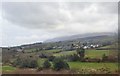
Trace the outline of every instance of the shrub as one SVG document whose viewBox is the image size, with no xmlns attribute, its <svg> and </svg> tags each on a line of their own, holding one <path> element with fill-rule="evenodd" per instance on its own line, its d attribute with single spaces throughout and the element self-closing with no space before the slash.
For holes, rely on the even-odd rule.
<svg viewBox="0 0 120 76">
<path fill-rule="evenodd" d="M 50 61 L 53 61 L 55 58 L 55 56 L 52 56 L 48 57 L 49 62 Z"/>
<path fill-rule="evenodd" d="M 36 59 L 26 58 L 22 59 L 24 58 L 18 58 L 13 62 L 13 66 L 17 66 L 21 68 L 36 68 L 37 66 L 37 60 Z"/>
<path fill-rule="evenodd" d="M 103 54 L 102 59 L 102 61 L 107 61 L 108 60 L 108 56 L 105 54 Z"/>
<path fill-rule="evenodd" d="M 17 59 L 13 61 L 12 65 L 16 67 L 16 66 L 20 65 L 21 61 L 22 62 L 20 58 L 18 57 Z"/>
<path fill-rule="evenodd" d="M 69 67 L 68 63 L 63 60 L 59 58 L 57 58 L 53 60 L 53 69 L 55 70 L 68 69 L 69 69 Z"/>
<path fill-rule="evenodd" d="M 47 55 L 42 53 L 42 54 L 39 55 L 40 58 L 47 58 Z"/>
<path fill-rule="evenodd" d="M 25 68 L 29 67 L 29 63 L 30 64 L 28 60 L 24 59 L 22 59 L 19 65 L 20 68 Z"/>
<path fill-rule="evenodd" d="M 37 60 L 32 59 L 31 61 L 30 59 L 29 66 L 27 67 L 31 68 L 35 68 L 39 65 L 37 65 Z"/>
<path fill-rule="evenodd" d="M 47 59 L 45 62 L 44 60 L 43 67 L 44 68 L 50 68 L 51 64 Z"/>
<path fill-rule="evenodd" d="M 85 55 L 85 49 L 82 47 L 78 48 L 77 47 L 77 51 L 76 49 L 78 55 L 80 58 L 80 60 L 83 60 Z"/>
<path fill-rule="evenodd" d="M 76 54 L 72 55 L 71 55 L 66 58 L 70 61 L 78 61 L 79 59 L 78 55 Z"/>
<path fill-rule="evenodd" d="M 39 71 L 43 70 L 43 67 L 39 67 L 38 66 L 37 71 Z"/>
</svg>

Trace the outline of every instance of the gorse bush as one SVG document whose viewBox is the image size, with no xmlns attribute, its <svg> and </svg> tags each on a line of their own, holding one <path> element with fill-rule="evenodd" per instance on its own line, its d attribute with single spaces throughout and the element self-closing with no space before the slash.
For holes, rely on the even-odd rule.
<svg viewBox="0 0 120 76">
<path fill-rule="evenodd" d="M 47 60 L 45 62 L 44 60 L 43 67 L 44 68 L 50 68 L 51 67 L 51 63 Z"/>
<path fill-rule="evenodd" d="M 53 69 L 55 70 L 68 69 L 69 69 L 69 67 L 68 63 L 63 60 L 59 58 L 55 58 L 53 61 Z"/>
</svg>

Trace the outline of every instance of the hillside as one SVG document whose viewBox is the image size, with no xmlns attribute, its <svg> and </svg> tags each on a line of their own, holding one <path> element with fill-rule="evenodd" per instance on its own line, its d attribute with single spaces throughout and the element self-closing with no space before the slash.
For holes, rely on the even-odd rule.
<svg viewBox="0 0 120 76">
<path fill-rule="evenodd" d="M 49 42 L 56 42 L 61 41 L 72 40 L 79 39 L 83 38 L 81 39 L 86 38 L 92 37 L 105 36 L 114 36 L 114 33 L 106 32 L 102 33 L 94 33 L 80 34 L 68 36 L 59 37 L 51 39 L 49 39 L 43 42 L 46 42 L 44 43 Z"/>
<path fill-rule="evenodd" d="M 23 45 L 11 47 L 11 49 L 33 49 L 40 48 L 38 49 L 45 48 L 49 48 L 50 49 L 52 47 L 58 46 L 57 47 L 65 46 L 73 44 L 77 44 L 75 43 L 79 41 L 82 43 L 87 43 L 85 42 L 92 44 L 110 44 L 116 42 L 117 42 L 117 40 L 116 36 L 112 33 L 90 33 L 92 34 L 88 34 L 76 35 L 68 36 L 64 37 L 56 38 L 48 40 L 44 41 L 46 42 L 40 43 L 42 42 L 36 43 Z"/>
</svg>

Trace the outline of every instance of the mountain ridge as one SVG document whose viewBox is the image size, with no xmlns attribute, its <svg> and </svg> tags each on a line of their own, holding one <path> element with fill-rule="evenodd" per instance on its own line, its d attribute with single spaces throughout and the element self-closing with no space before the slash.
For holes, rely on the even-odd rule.
<svg viewBox="0 0 120 76">
<path fill-rule="evenodd" d="M 44 41 L 45 43 L 50 42 L 57 42 L 61 41 L 72 40 L 76 39 L 89 37 L 98 36 L 106 35 L 107 36 L 111 36 L 116 35 L 114 33 L 110 32 L 105 32 L 101 33 L 94 33 L 80 34 L 68 36 L 58 37 L 51 39 L 47 39 L 49 40 Z"/>
</svg>

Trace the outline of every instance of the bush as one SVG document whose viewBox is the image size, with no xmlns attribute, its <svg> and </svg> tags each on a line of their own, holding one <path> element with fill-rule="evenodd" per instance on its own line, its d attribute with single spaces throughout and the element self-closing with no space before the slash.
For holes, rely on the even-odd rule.
<svg viewBox="0 0 120 76">
<path fill-rule="evenodd" d="M 79 55 L 81 61 L 84 60 L 85 53 L 85 49 L 82 47 L 78 48 L 77 47 L 77 51 L 76 49 L 78 55 Z"/>
<path fill-rule="evenodd" d="M 53 61 L 55 58 L 55 56 L 51 56 L 47 59 L 50 61 Z"/>
<path fill-rule="evenodd" d="M 13 62 L 13 66 L 17 66 L 21 68 L 35 68 L 39 65 L 37 65 L 37 60 L 36 59 L 26 58 L 22 59 L 24 58 L 18 58 Z"/>
<path fill-rule="evenodd" d="M 17 59 L 13 61 L 12 65 L 15 67 L 19 65 L 20 65 L 21 61 L 22 62 L 20 58 L 18 57 Z"/>
<path fill-rule="evenodd" d="M 39 67 L 38 66 L 37 71 L 39 71 L 43 70 L 43 67 Z"/>
<path fill-rule="evenodd" d="M 35 59 L 31 60 L 30 59 L 29 66 L 27 67 L 31 68 L 35 68 L 39 65 L 37 65 L 37 60 L 33 60 Z"/>
<path fill-rule="evenodd" d="M 108 56 L 105 54 L 103 54 L 102 58 L 102 62 L 103 60 L 104 62 L 108 60 Z"/>
<path fill-rule="evenodd" d="M 47 58 L 47 55 L 42 53 L 42 54 L 39 55 L 40 58 Z"/>
<path fill-rule="evenodd" d="M 59 71 L 57 70 L 65 69 L 69 69 L 69 67 L 68 63 L 63 60 L 59 58 L 55 58 L 57 59 L 54 59 L 53 64 L 53 69 Z"/>
<path fill-rule="evenodd" d="M 20 64 L 18 66 L 21 68 L 25 68 L 29 67 L 29 63 L 30 64 L 28 60 L 24 59 L 22 60 L 21 60 Z"/>
<path fill-rule="evenodd" d="M 50 68 L 51 64 L 47 59 L 43 64 L 43 68 Z"/>
<path fill-rule="evenodd" d="M 80 60 L 77 54 L 73 54 L 75 55 L 71 55 L 66 58 L 70 61 L 79 61 Z"/>
</svg>

